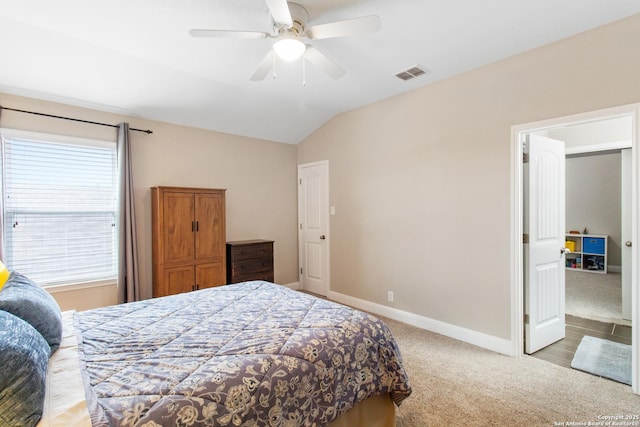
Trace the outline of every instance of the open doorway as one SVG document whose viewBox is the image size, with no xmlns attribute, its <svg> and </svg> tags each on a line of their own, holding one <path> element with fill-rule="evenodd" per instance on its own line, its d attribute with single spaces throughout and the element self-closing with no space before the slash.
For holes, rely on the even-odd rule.
<svg viewBox="0 0 640 427">
<path fill-rule="evenodd" d="M 572 367 L 579 347 L 586 337 L 597 338 L 596 343 L 618 343 L 623 350 L 632 344 L 630 279 L 631 271 L 630 258 L 625 259 L 625 255 L 630 255 L 631 243 L 628 234 L 631 228 L 630 202 L 632 181 L 630 163 L 633 131 L 631 115 L 545 129 L 534 133 L 564 142 L 566 150 L 565 163 L 565 223 L 566 229 L 565 278 L 565 338 L 533 353 L 533 356 L 568 368 Z M 631 364 L 631 353 L 627 350 L 629 368 Z"/>
<path fill-rule="evenodd" d="M 631 326 L 631 245 L 631 154 L 633 128 L 631 116 L 623 116 L 545 129 L 535 133 L 565 142 L 565 221 L 568 245 L 574 250 L 566 255 L 565 306 L 567 315 L 608 323 Z M 598 248 L 591 248 L 592 243 L 605 243 Z M 582 243 L 591 245 L 585 248 Z"/>
<path fill-rule="evenodd" d="M 523 228 L 523 187 L 522 144 L 525 135 L 538 134 L 567 141 L 569 160 L 580 158 L 592 161 L 596 156 L 611 155 L 615 161 L 622 163 L 621 149 L 628 149 L 632 142 L 637 142 L 637 120 L 638 104 L 613 109 L 557 119 L 514 127 L 512 131 L 514 147 L 514 194 L 513 201 L 514 213 L 513 246 L 514 250 L 513 277 L 513 335 L 516 355 L 523 355 L 524 329 L 525 324 L 523 275 L 527 267 L 523 258 L 522 242 Z M 623 237 L 621 230 L 605 231 L 612 236 L 612 245 L 607 245 L 607 249 L 613 254 L 612 263 L 606 264 L 614 274 L 620 274 L 623 268 L 621 251 L 628 247 L 630 254 L 629 266 L 637 266 L 637 251 L 626 244 L 633 242 L 638 233 L 637 227 L 633 227 L 628 238 Z M 631 307 L 633 331 L 629 333 L 632 344 L 632 379 L 634 392 L 638 393 L 638 335 L 637 326 L 638 298 L 636 272 L 632 271 L 629 282 L 633 291 L 627 301 Z M 610 120 L 623 119 L 627 122 L 624 138 L 612 134 L 608 137 L 600 136 L 597 142 L 590 139 L 597 136 L 593 128 L 598 121 L 601 126 Z M 633 187 L 630 206 L 631 215 L 634 219 L 638 210 L 638 186 L 632 183 L 638 178 L 633 178 L 629 187 Z M 578 234 L 586 234 L 584 228 L 589 232 L 597 232 L 587 224 L 580 226 L 571 224 L 571 220 L 567 218 L 567 231 L 578 231 Z M 632 165 L 631 174 L 636 177 L 635 169 L 638 163 L 638 152 L 633 152 L 630 157 Z M 582 147 L 577 148 L 571 140 L 571 133 L 582 134 L 580 138 Z M 618 213 L 622 211 L 621 203 L 618 203 Z M 591 272 L 580 272 L 584 274 L 598 274 Z M 581 247 L 578 252 L 584 252 Z M 567 216 L 572 214 L 568 211 Z"/>
</svg>

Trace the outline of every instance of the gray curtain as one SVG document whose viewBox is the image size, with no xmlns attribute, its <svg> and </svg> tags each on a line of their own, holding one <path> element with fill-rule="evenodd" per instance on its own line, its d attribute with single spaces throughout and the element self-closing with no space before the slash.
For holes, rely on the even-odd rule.
<svg viewBox="0 0 640 427">
<path fill-rule="evenodd" d="M 139 266 L 137 252 L 133 182 L 131 170 L 131 154 L 128 123 L 121 123 L 118 127 L 117 156 L 119 180 L 118 199 L 118 240 L 119 244 L 118 257 L 118 303 L 137 301 L 141 299 L 141 293 L 139 275 Z"/>
<path fill-rule="evenodd" d="M 0 192 L 0 262 L 4 262 L 5 246 L 4 219 L 3 214 L 4 216 L 4 191 L 3 188 Z M 4 144 L 3 138 L 0 133 L 0 144 Z M 4 147 L 0 145 L 0 150 L 4 156 Z M 4 159 L 1 157 L 0 161 L 3 164 Z M 2 109 L 0 105 L 0 117 L 1 115 Z"/>
</svg>

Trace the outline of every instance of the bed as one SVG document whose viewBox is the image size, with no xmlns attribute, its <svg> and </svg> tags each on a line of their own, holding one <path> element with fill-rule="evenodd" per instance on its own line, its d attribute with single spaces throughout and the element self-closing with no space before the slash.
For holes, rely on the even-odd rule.
<svg viewBox="0 0 640 427">
<path fill-rule="evenodd" d="M 411 390 L 398 347 L 386 325 L 374 316 L 268 282 L 254 281 L 81 312 L 66 312 L 61 315 L 61 339 L 49 361 L 43 414 L 38 426 L 69 425 L 143 427 L 172 426 L 391 426 L 395 425 L 394 408 L 410 395 Z"/>
</svg>

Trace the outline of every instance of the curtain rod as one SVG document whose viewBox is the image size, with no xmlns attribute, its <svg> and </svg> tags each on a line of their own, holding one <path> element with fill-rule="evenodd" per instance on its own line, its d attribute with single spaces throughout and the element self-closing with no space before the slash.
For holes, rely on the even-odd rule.
<svg viewBox="0 0 640 427">
<path fill-rule="evenodd" d="M 24 110 L 16 109 L 5 107 L 0 106 L 0 112 L 3 110 L 7 110 L 11 111 L 31 114 L 53 118 L 61 119 L 79 122 L 84 123 L 118 128 L 120 126 L 111 124 L 91 121 L 73 118 L 54 115 L 36 112 Z M 133 128 L 129 128 L 129 130 L 134 131 L 143 132 L 149 134 L 154 133 L 150 130 L 145 130 Z"/>
</svg>

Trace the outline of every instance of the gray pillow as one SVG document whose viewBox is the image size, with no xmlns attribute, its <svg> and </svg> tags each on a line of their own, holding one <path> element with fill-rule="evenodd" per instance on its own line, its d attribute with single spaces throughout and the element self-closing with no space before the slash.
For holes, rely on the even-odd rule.
<svg viewBox="0 0 640 427">
<path fill-rule="evenodd" d="M 8 312 L 0 311 L 0 426 L 35 426 L 42 417 L 44 402 L 47 367 L 51 348 L 39 332 L 28 323 Z"/>
<path fill-rule="evenodd" d="M 32 325 L 44 338 L 51 348 L 51 354 L 56 351 L 60 344 L 62 333 L 62 318 L 59 306 L 49 293 L 25 276 L 15 271 L 10 274 L 9 278 L 0 292 L 0 309 L 13 314 Z"/>
</svg>

